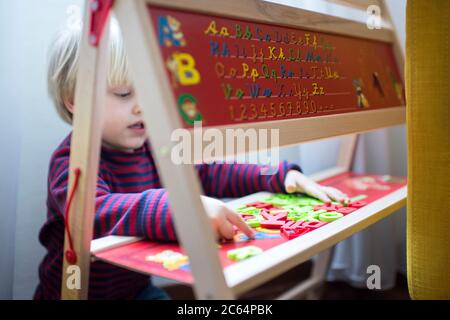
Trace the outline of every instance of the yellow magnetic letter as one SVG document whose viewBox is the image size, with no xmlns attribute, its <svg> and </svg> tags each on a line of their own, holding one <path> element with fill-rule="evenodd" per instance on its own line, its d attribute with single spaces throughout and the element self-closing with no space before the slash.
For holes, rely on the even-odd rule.
<svg viewBox="0 0 450 320">
<path fill-rule="evenodd" d="M 195 70 L 195 60 L 190 54 L 186 53 L 173 53 L 173 57 L 176 63 L 176 71 L 177 77 L 181 85 L 194 85 L 200 82 L 200 74 L 196 68 Z"/>
<path fill-rule="evenodd" d="M 213 34 L 217 34 L 218 32 L 216 26 L 216 22 L 213 20 L 212 20 L 209 25 L 207 29 L 203 32 L 206 34 L 208 34 L 212 33 Z"/>
<path fill-rule="evenodd" d="M 244 79 L 247 75 L 248 70 L 249 72 L 249 67 L 246 63 L 242 63 L 242 76 Z"/>
</svg>

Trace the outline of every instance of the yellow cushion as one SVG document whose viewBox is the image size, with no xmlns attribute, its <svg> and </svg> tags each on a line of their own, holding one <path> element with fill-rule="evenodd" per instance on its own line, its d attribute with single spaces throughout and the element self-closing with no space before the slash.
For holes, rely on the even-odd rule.
<svg viewBox="0 0 450 320">
<path fill-rule="evenodd" d="M 414 299 L 450 299 L 450 1 L 434 0 L 407 0 L 406 35 L 406 64 L 405 72 L 407 107 L 408 155 L 407 247 L 408 283 L 410 295 Z"/>
</svg>

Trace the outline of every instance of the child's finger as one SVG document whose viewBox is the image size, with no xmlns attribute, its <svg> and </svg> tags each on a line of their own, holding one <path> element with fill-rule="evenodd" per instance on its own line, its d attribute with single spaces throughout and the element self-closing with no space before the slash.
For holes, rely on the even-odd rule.
<svg viewBox="0 0 450 320">
<path fill-rule="evenodd" d="M 335 191 L 340 197 L 346 199 L 344 198 L 348 198 L 348 195 L 340 190 L 336 188 L 332 187 L 328 187 L 332 189 L 331 190 Z"/>
<path fill-rule="evenodd" d="M 233 226 L 227 219 L 223 219 L 225 220 L 221 221 L 218 227 L 219 233 L 220 236 L 228 240 L 234 239 L 233 238 L 235 233 L 233 227 Z"/>
<path fill-rule="evenodd" d="M 331 199 L 329 198 L 325 192 L 314 186 L 308 186 L 305 188 L 305 192 L 310 195 L 326 203 L 330 203 L 331 201 Z"/>
<path fill-rule="evenodd" d="M 296 186 L 291 184 L 287 185 L 285 187 L 287 193 L 294 193 L 296 190 Z"/>
<path fill-rule="evenodd" d="M 242 217 L 232 211 L 227 211 L 226 216 L 229 221 L 245 234 L 248 238 L 253 239 L 254 233 L 252 229 L 248 226 L 242 218 Z"/>
<path fill-rule="evenodd" d="M 295 178 L 293 175 L 286 175 L 286 177 L 284 183 L 285 189 L 287 193 L 292 193 L 296 191 L 297 190 L 297 186 Z"/>
<path fill-rule="evenodd" d="M 328 196 L 333 200 L 340 202 L 341 202 L 345 199 L 344 198 L 341 194 L 330 188 L 327 188 L 323 189 Z"/>
<path fill-rule="evenodd" d="M 343 202 L 347 199 L 348 199 L 348 196 L 344 193 L 337 189 L 333 187 L 325 187 L 325 190 L 328 195 L 335 200 L 342 203 Z"/>
</svg>

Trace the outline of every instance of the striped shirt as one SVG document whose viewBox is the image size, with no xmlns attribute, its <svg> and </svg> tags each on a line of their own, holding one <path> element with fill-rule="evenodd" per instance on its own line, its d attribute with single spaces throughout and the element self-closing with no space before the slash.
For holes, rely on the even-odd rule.
<svg viewBox="0 0 450 320">
<path fill-rule="evenodd" d="M 162 187 L 151 151 L 150 145 L 147 141 L 143 146 L 131 153 L 102 148 L 100 158 L 96 197 L 96 209 L 94 225 L 94 239 L 110 235 L 136 236 L 159 241 L 176 241 L 176 233 L 172 221 L 167 191 Z M 68 135 L 52 155 L 49 166 L 47 208 L 47 219 L 39 234 L 40 243 L 48 250 L 39 268 L 40 282 L 35 293 L 35 299 L 60 299 L 64 237 L 64 218 L 69 170 L 70 146 L 71 135 Z M 233 164 L 221 163 L 201 164 L 195 166 L 205 195 L 213 197 L 238 197 L 260 191 L 284 192 L 284 177 L 288 170 L 301 170 L 297 165 L 281 162 L 275 175 L 259 175 L 262 166 L 254 164 Z M 90 269 L 89 290 L 89 299 L 132 299 L 149 284 L 149 277 L 102 262 L 93 262 Z"/>
</svg>

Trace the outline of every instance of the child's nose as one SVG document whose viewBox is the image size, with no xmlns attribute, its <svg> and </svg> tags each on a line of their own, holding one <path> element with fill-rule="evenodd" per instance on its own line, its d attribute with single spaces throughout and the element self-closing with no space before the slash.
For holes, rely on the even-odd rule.
<svg viewBox="0 0 450 320">
<path fill-rule="evenodd" d="M 135 114 L 139 114 L 141 113 L 141 109 L 139 105 L 137 104 L 133 107 L 133 111 L 131 111 Z"/>
</svg>

